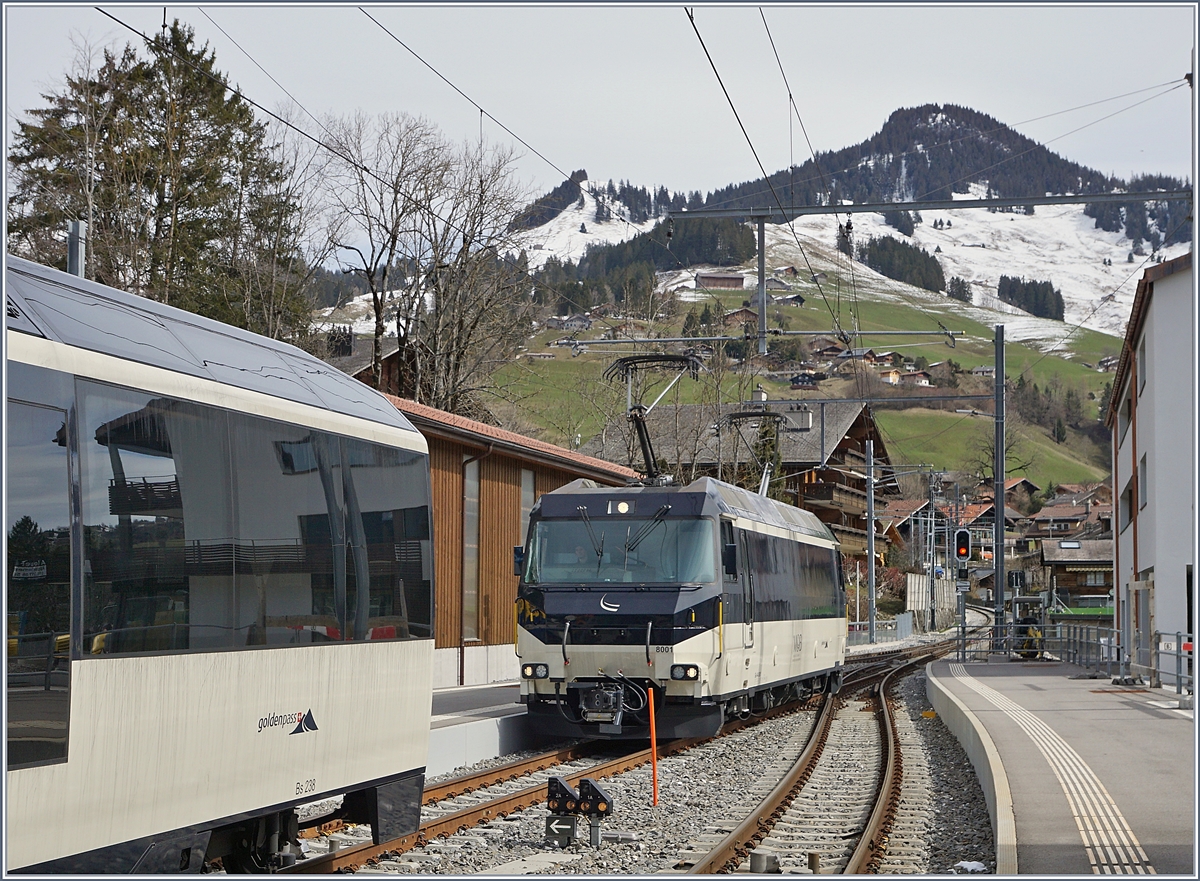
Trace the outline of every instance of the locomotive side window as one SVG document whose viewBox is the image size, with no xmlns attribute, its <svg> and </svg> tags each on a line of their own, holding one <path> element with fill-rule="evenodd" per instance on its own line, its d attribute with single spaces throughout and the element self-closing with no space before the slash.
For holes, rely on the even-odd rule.
<svg viewBox="0 0 1200 881">
<path fill-rule="evenodd" d="M 8 768 L 66 760 L 70 678 L 69 639 L 71 600 L 71 559 L 68 458 L 65 411 L 10 401 L 7 406 L 8 434 L 7 509 L 6 535 L 8 567 L 5 580 L 8 616 L 6 682 Z"/>
</svg>

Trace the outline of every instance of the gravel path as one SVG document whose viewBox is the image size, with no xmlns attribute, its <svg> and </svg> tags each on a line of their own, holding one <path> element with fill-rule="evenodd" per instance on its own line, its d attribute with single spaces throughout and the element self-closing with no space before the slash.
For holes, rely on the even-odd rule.
<svg viewBox="0 0 1200 881">
<path fill-rule="evenodd" d="M 606 840 L 598 850 L 588 846 L 586 836 L 563 850 L 548 846 L 543 839 L 547 810 L 535 807 L 365 868 L 359 873 L 512 874 L 612 874 L 672 872 L 682 850 L 720 809 L 738 800 L 783 753 L 795 748 L 797 728 L 810 725 L 811 710 L 797 716 L 774 720 L 659 762 L 659 805 L 651 806 L 652 784 L 649 766 L 599 783 L 613 798 L 615 813 L 603 826 L 606 833 L 622 833 L 619 840 Z M 913 807 L 929 817 L 923 829 L 903 833 L 906 858 L 894 871 L 951 874 L 965 872 L 957 863 L 976 862 L 994 873 L 995 861 L 990 822 L 982 793 L 969 762 L 955 738 L 934 715 L 926 697 L 923 671 L 906 677 L 896 688 L 911 723 L 909 735 L 923 747 L 905 758 L 924 783 Z"/>
</svg>

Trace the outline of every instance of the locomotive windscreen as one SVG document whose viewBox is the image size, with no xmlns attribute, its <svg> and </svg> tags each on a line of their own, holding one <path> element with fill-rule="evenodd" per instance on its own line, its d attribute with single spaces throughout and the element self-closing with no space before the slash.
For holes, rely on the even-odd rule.
<svg viewBox="0 0 1200 881">
<path fill-rule="evenodd" d="M 669 584 L 714 582 L 715 578 L 714 521 L 702 519 L 656 518 L 541 520 L 536 523 L 531 538 L 524 581 L 528 584 L 625 582 Z"/>
</svg>

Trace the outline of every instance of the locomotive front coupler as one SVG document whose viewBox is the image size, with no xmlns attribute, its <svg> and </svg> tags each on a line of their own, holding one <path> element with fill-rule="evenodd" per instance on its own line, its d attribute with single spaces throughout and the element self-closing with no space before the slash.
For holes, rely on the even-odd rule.
<svg viewBox="0 0 1200 881">
<path fill-rule="evenodd" d="M 624 687 L 621 683 L 605 684 L 595 685 L 581 692 L 580 703 L 583 719 L 589 722 L 600 722 L 600 733 L 611 734 L 620 734 L 622 717 L 624 710 Z"/>
</svg>

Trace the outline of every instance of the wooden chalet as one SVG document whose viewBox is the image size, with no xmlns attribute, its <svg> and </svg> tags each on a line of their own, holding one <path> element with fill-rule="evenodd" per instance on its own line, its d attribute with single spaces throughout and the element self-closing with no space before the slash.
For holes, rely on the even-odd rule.
<svg viewBox="0 0 1200 881">
<path fill-rule="evenodd" d="M 837 536 L 847 557 L 864 556 L 867 548 L 865 441 L 872 438 L 878 478 L 882 480 L 889 465 L 887 449 L 866 405 L 851 401 L 815 403 L 811 406 L 799 402 L 770 408 L 783 417 L 779 425 L 780 473 L 776 476 L 783 484 L 788 502 L 815 513 Z M 668 463 L 668 470 L 685 483 L 705 474 L 757 488 L 759 469 L 750 448 L 760 429 L 754 408 L 727 403 L 721 407 L 698 405 L 656 408 L 647 421 L 656 456 Z M 612 419 L 600 433 L 582 447 L 582 451 L 609 461 L 641 466 L 640 447 L 626 419 Z M 877 553 L 884 554 L 887 540 L 877 537 Z M 728 417 L 734 413 L 746 416 L 731 424 Z"/>
</svg>

